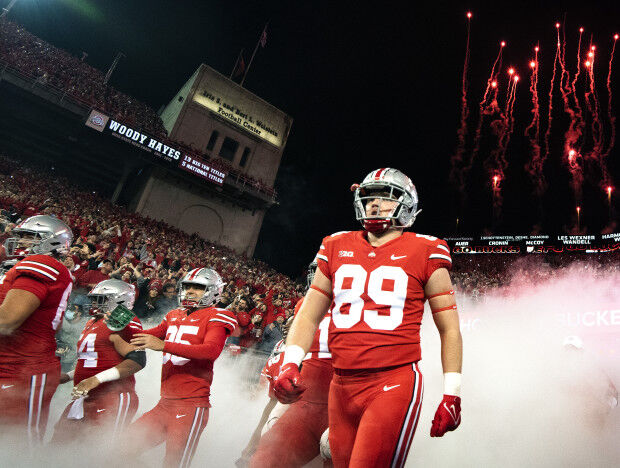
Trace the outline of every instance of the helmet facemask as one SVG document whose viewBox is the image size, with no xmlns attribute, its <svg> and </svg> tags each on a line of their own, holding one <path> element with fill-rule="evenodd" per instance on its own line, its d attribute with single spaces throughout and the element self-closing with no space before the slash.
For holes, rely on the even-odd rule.
<svg viewBox="0 0 620 468">
<path fill-rule="evenodd" d="M 308 267 L 308 269 L 306 281 L 306 289 L 309 289 L 313 282 L 317 267 L 317 262 L 315 258 L 310 264 Z"/>
<path fill-rule="evenodd" d="M 410 212 L 414 207 L 414 202 L 412 198 L 408 193 L 397 186 L 388 182 L 380 182 L 376 183 L 364 184 L 355 187 L 354 205 L 356 214 L 356 219 L 362 222 L 365 230 L 374 233 L 383 233 L 391 227 L 404 228 L 410 227 L 413 223 L 415 216 L 410 220 L 406 220 L 405 212 Z M 368 204 L 375 200 L 379 200 L 378 212 L 373 215 L 368 215 L 367 208 Z M 381 214 L 383 204 L 388 202 L 394 203 L 394 206 L 386 216 Z"/>
<path fill-rule="evenodd" d="M 219 275 L 216 271 L 208 268 L 197 268 L 187 273 L 178 284 L 177 297 L 179 305 L 183 307 L 198 308 L 204 308 L 212 306 L 220 301 L 223 290 L 225 284 Z M 188 297 L 188 293 L 187 289 L 189 285 L 194 285 L 204 290 L 203 294 L 199 297 Z"/>
<path fill-rule="evenodd" d="M 91 300 L 91 307 L 89 310 L 89 314 L 92 316 L 105 316 L 113 310 L 116 305 L 111 301 L 109 296 L 104 294 L 89 294 L 88 296 Z"/>
<path fill-rule="evenodd" d="M 17 236 L 6 239 L 4 245 L 6 252 L 8 258 L 17 257 L 22 258 L 39 253 L 42 249 L 37 249 L 43 242 L 47 238 L 46 233 L 37 232 L 26 230 L 20 230 L 14 229 L 13 232 Z"/>
<path fill-rule="evenodd" d="M 182 282 L 179 287 L 178 295 L 179 305 L 192 308 L 209 307 L 218 301 L 220 294 L 216 286 L 207 286 L 197 283 Z M 204 288 L 201 296 L 197 298 L 187 298 L 187 286 L 191 285 L 195 287 Z"/>
</svg>

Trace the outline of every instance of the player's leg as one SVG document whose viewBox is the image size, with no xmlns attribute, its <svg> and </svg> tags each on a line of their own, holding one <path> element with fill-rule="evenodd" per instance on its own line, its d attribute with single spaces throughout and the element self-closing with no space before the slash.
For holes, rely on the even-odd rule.
<svg viewBox="0 0 620 468">
<path fill-rule="evenodd" d="M 133 423 L 129 425 L 124 433 L 117 439 L 117 443 L 119 458 L 119 463 L 131 465 L 130 460 L 136 458 L 143 452 L 157 446 L 165 441 L 168 429 L 167 424 L 167 412 L 161 399 L 156 406 L 151 410 L 145 413 Z"/>
<path fill-rule="evenodd" d="M 38 445 L 42 442 L 49 413 L 50 402 L 59 383 L 59 371 L 39 374 L 30 376 L 10 379 L 4 378 L 0 379 L 0 426 L 14 426 L 17 431 L 24 431 L 25 441 L 31 445 Z"/>
<path fill-rule="evenodd" d="M 54 427 L 54 432 L 50 443 L 53 445 L 65 445 L 77 441 L 83 433 L 84 423 L 84 419 L 69 419 L 69 414 L 74 402 L 72 401 L 68 403 L 68 404 Z"/>
<path fill-rule="evenodd" d="M 137 411 L 139 402 L 138 397 L 134 392 L 115 392 L 113 396 L 115 404 L 111 409 L 116 410 L 111 412 L 114 416 L 114 420 L 109 422 L 112 433 L 112 439 L 115 440 L 123 434 L 131 422 Z"/>
<path fill-rule="evenodd" d="M 274 425 L 261 439 L 258 447 L 250 462 L 250 467 L 254 468 L 279 467 L 289 467 L 293 468 L 305 465 L 319 455 L 320 436 L 327 427 L 327 407 L 321 405 L 300 401 L 291 405 L 289 409 L 280 417 Z"/>
<path fill-rule="evenodd" d="M 405 463 L 417 425 L 422 401 L 423 385 L 422 375 L 415 364 L 388 373 L 377 380 L 373 387 L 367 406 L 360 421 L 350 463 L 350 468 L 387 467 L 402 467 Z"/>
<path fill-rule="evenodd" d="M 335 467 L 348 467 L 357 432 L 357 428 L 363 409 L 357 402 L 355 398 L 354 386 L 348 382 L 346 378 L 335 375 L 330 386 L 328 407 L 329 425 L 330 429 L 329 434 L 329 443 L 331 450 L 332 462 Z"/>
<path fill-rule="evenodd" d="M 171 406 L 167 408 L 167 422 L 168 428 L 166 442 L 166 452 L 163 467 L 170 468 L 174 467 L 185 468 L 189 466 L 196 450 L 201 435 L 208 422 L 209 408 L 205 408 L 181 406 Z"/>
</svg>

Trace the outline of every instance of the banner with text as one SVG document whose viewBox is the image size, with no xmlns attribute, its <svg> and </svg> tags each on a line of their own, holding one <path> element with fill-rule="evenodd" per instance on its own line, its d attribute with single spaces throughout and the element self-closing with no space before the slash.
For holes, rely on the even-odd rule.
<svg viewBox="0 0 620 468">
<path fill-rule="evenodd" d="M 178 167 L 183 170 L 203 179 L 222 186 L 227 172 L 212 167 L 197 156 L 187 153 L 180 149 L 120 122 L 110 118 L 98 111 L 92 110 L 85 124 L 91 128 L 103 133 L 108 134 L 151 154 L 160 160 Z"/>
<path fill-rule="evenodd" d="M 445 239 L 450 246 L 453 254 L 518 254 L 522 253 L 533 254 L 560 253 L 580 252 L 585 253 L 596 253 L 620 251 L 620 233 L 616 233 L 593 235 L 515 235 L 493 236 L 463 237 L 454 237 Z"/>
</svg>

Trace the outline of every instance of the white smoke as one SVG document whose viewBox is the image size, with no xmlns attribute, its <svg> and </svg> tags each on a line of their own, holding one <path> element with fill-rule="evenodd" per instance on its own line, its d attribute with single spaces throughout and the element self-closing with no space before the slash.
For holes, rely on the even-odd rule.
<svg viewBox="0 0 620 468">
<path fill-rule="evenodd" d="M 620 407 L 610 410 L 605 397 L 609 378 L 620 388 L 620 367 L 618 363 L 620 344 L 620 277 L 618 272 L 595 269 L 587 264 L 578 264 L 560 271 L 546 271 L 527 265 L 517 271 L 510 285 L 499 289 L 475 303 L 463 295 L 457 299 L 463 329 L 464 353 L 461 427 L 441 438 L 430 438 L 431 421 L 442 395 L 442 373 L 439 354 L 439 339 L 429 314 L 425 316 L 422 334 L 423 357 L 422 366 L 425 378 L 425 399 L 418 427 L 406 466 L 461 467 L 585 466 L 592 467 L 620 466 Z M 586 348 L 580 352 L 562 348 L 565 335 L 580 335 Z M 605 328 L 604 332 L 593 333 L 597 325 Z M 612 350 L 617 354 L 604 356 Z"/>
<path fill-rule="evenodd" d="M 476 302 L 460 294 L 458 299 L 464 342 L 462 421 L 460 428 L 440 438 L 429 438 L 431 419 L 442 396 L 442 378 L 438 336 L 429 312 L 425 314 L 422 333 L 423 359 L 421 365 L 425 380 L 425 392 L 422 412 L 406 466 L 458 467 L 577 466 L 599 467 L 620 466 L 620 407 L 610 410 L 605 399 L 609 378 L 620 389 L 620 287 L 620 273 L 581 264 L 562 270 L 545 270 L 529 265 L 519 266 L 511 283 Z M 247 443 L 267 401 L 264 389 L 254 393 L 248 390 L 260 370 L 260 365 L 245 358 L 231 358 L 224 352 L 215 365 L 209 421 L 199 443 L 193 466 L 232 466 Z M 27 458 L 23 449 L 5 437 L 0 437 L 3 466 L 84 467 L 111 466 L 105 457 L 106 444 L 101 438 L 81 446 L 55 450 L 39 457 Z M 159 398 L 161 363 L 160 353 L 150 352 L 146 369 L 136 375 L 140 405 L 137 417 L 154 407 Z M 53 400 L 47 439 L 51 437 L 53 426 L 69 399 L 70 383 L 60 387 Z M 164 447 L 160 446 L 143 454 L 139 460 L 146 466 L 161 466 Z M 562 343 L 566 335 L 580 335 L 585 346 L 584 352 L 564 350 Z"/>
</svg>

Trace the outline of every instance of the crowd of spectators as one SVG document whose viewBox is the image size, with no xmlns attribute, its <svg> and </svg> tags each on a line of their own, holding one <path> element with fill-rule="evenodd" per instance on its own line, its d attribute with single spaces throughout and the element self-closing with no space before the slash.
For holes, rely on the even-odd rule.
<svg viewBox="0 0 620 468">
<path fill-rule="evenodd" d="M 281 322 L 292 314 L 295 303 L 302 296 L 304 287 L 260 261 L 248 258 L 220 245 L 207 241 L 196 234 L 190 235 L 162 222 L 130 212 L 123 208 L 112 204 L 95 193 L 81 189 L 62 177 L 41 167 L 30 165 L 0 156 L 0 225 L 3 229 L 0 242 L 10 236 L 10 231 L 17 221 L 36 214 L 51 214 L 66 222 L 74 231 L 74 241 L 65 263 L 74 278 L 74 291 L 70 299 L 69 317 L 86 316 L 89 307 L 86 293 L 98 282 L 108 278 L 117 278 L 136 286 L 137 298 L 134 311 L 148 326 L 160 321 L 167 312 L 176 306 L 177 281 L 192 268 L 207 266 L 218 271 L 226 283 L 220 306 L 229 307 L 237 312 L 240 326 L 232 341 L 244 348 L 260 347 L 261 352 L 275 344 L 274 335 L 281 331 Z M 261 339 L 266 329 L 266 340 Z"/>
<path fill-rule="evenodd" d="M 610 272 L 620 272 L 620 252 L 585 253 L 571 252 L 572 253 L 526 254 L 465 254 L 453 255 L 453 267 L 451 273 L 452 281 L 458 291 L 475 300 L 481 299 L 486 294 L 497 288 L 510 284 L 516 281 L 534 285 L 551 278 L 558 270 L 572 266 L 577 266 L 586 270 L 599 269 L 604 276 Z"/>
<path fill-rule="evenodd" d="M 162 140 L 167 141 L 168 137 L 162 121 L 155 111 L 144 103 L 119 91 L 105 82 L 105 74 L 91 66 L 81 58 L 77 58 L 66 51 L 57 48 L 29 32 L 21 26 L 6 19 L 0 23 L 0 67 L 9 66 L 30 77 L 42 85 L 51 86 L 89 107 L 102 111 L 113 118 L 143 131 Z M 171 144 L 206 161 L 212 166 L 228 173 L 241 183 L 273 196 L 275 191 L 262 181 L 242 173 L 227 160 L 211 155 L 204 154 L 202 150 L 173 140 Z"/>
<path fill-rule="evenodd" d="M 93 107 L 98 109 L 123 122 L 141 128 L 157 137 L 166 137 L 166 132 L 161 120 L 154 110 L 145 104 L 127 95 L 104 83 L 105 75 L 99 70 L 91 66 L 83 60 L 73 56 L 67 52 L 52 45 L 32 34 L 18 24 L 5 20 L 0 25 L 0 60 L 21 72 L 35 78 L 43 84 L 48 84 Z"/>
</svg>

